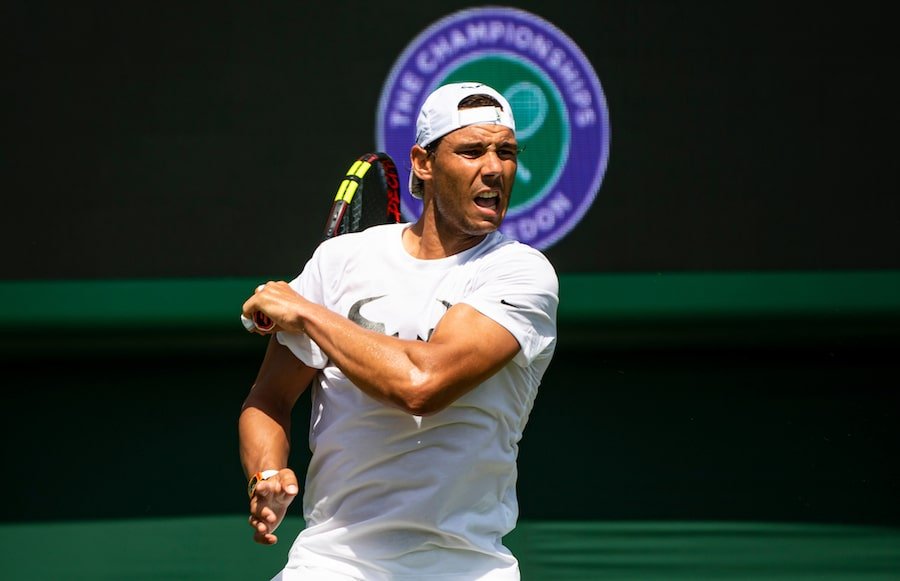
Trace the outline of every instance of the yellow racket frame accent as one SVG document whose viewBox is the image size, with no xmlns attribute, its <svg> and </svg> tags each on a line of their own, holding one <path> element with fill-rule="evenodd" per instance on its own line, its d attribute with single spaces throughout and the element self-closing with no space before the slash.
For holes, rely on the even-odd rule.
<svg viewBox="0 0 900 581">
<path fill-rule="evenodd" d="M 370 168 L 372 164 L 366 161 L 356 160 L 348 171 L 345 178 L 341 183 L 334 199 L 335 202 L 342 200 L 349 204 L 359 187 L 359 182 Z"/>
</svg>

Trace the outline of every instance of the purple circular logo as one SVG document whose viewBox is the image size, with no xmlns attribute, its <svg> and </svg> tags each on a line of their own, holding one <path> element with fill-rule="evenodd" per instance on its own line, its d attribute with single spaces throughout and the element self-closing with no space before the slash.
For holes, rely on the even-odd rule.
<svg viewBox="0 0 900 581">
<path fill-rule="evenodd" d="M 409 182 L 409 152 L 414 140 L 417 112 L 429 93 L 444 83 L 468 81 L 484 82 L 502 93 L 510 103 L 516 120 L 517 139 L 524 150 L 520 157 L 512 200 L 501 230 L 511 237 L 541 249 L 550 247 L 574 228 L 589 209 L 600 188 L 607 165 L 610 137 L 608 113 L 604 94 L 593 67 L 576 44 L 557 27 L 531 13 L 512 8 L 490 7 L 461 10 L 439 20 L 417 35 L 397 59 L 383 87 L 379 103 L 376 130 L 377 147 L 396 160 L 402 184 Z M 401 206 L 405 219 L 415 221 L 421 213 L 423 203 L 403 190 Z"/>
</svg>

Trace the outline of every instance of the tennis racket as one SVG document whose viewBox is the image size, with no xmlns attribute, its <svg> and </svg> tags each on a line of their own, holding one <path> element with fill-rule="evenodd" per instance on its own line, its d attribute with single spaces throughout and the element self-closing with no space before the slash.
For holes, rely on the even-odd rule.
<svg viewBox="0 0 900 581">
<path fill-rule="evenodd" d="M 323 235 L 323 240 L 349 232 L 357 232 L 377 224 L 401 222 L 398 174 L 393 160 L 387 153 L 379 152 L 362 154 L 351 166 L 342 180 L 334 198 Z M 381 187 L 379 191 L 371 195 L 364 190 L 365 178 L 374 166 Z"/>
<path fill-rule="evenodd" d="M 322 237 L 322 241 L 342 234 L 361 231 L 373 225 L 401 222 L 399 179 L 395 163 L 386 152 L 370 152 L 362 155 L 355 160 L 344 176 L 332 201 Z M 253 320 L 241 315 L 243 326 L 249 331 L 258 329 L 266 333 L 274 328 L 275 323 L 262 313 L 256 313 Z"/>
</svg>

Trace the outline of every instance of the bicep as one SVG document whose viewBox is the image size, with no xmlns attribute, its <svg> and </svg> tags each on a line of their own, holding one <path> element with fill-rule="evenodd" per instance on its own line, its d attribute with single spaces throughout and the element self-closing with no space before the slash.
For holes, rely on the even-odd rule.
<svg viewBox="0 0 900 581">
<path fill-rule="evenodd" d="M 429 384 L 443 393 L 441 398 L 444 407 L 489 378 L 510 362 L 520 349 L 518 342 L 506 328 L 469 305 L 460 303 L 451 307 L 439 322 L 427 344 L 422 346 L 428 360 L 426 368 L 431 376 Z"/>
</svg>

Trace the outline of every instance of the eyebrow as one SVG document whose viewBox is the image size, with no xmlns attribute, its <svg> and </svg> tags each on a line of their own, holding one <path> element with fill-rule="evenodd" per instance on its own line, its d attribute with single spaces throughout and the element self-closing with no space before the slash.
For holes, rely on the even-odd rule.
<svg viewBox="0 0 900 581">
<path fill-rule="evenodd" d="M 492 145 L 494 145 L 493 142 L 488 142 L 476 139 L 460 141 L 452 146 L 456 148 L 461 147 L 479 147 L 486 148 Z M 513 147 L 518 147 L 518 143 L 514 140 L 505 140 L 495 145 L 499 148 L 508 146 Z"/>
</svg>

